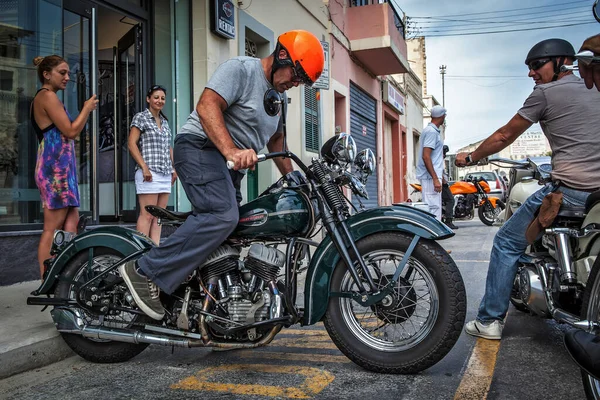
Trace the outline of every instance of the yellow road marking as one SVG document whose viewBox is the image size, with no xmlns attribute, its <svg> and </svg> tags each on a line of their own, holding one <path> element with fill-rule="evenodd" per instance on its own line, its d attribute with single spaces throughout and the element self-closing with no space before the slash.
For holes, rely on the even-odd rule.
<svg viewBox="0 0 600 400">
<path fill-rule="evenodd" d="M 304 353 L 289 353 L 265 351 L 257 351 L 245 350 L 236 354 L 237 355 L 242 358 L 249 358 L 254 359 L 259 358 L 274 359 L 296 361 L 318 362 L 339 363 L 350 363 L 351 361 L 346 356 L 342 356 L 325 354 L 318 354 L 312 353 L 308 354 Z"/>
<path fill-rule="evenodd" d="M 186 378 L 175 384 L 171 385 L 171 389 L 195 390 L 225 392 L 234 394 L 257 395 L 275 397 L 298 398 L 309 398 L 318 394 L 334 380 L 334 375 L 326 371 L 315 368 L 292 366 L 288 366 L 257 364 L 235 364 L 207 368 L 200 371 L 194 376 Z M 261 385 L 255 384 L 241 384 L 210 382 L 207 380 L 215 374 L 221 372 L 227 372 L 240 373 L 247 372 L 258 372 L 275 374 L 278 373 L 283 373 L 295 375 L 301 375 L 307 378 L 297 387 L 290 387 Z"/>
<path fill-rule="evenodd" d="M 468 362 L 467 367 L 460 384 L 455 394 L 454 400 L 485 400 L 487 396 L 492 380 L 498 351 L 500 346 L 500 340 L 490 340 L 478 338 L 470 358 Z"/>
</svg>

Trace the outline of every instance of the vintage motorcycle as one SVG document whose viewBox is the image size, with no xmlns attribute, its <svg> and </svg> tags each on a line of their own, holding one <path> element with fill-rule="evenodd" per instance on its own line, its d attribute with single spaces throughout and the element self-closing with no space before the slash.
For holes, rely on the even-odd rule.
<svg viewBox="0 0 600 400">
<path fill-rule="evenodd" d="M 293 152 L 285 151 L 259 155 L 259 161 L 280 157 L 290 157 L 303 172 L 295 171 L 281 178 L 257 198 L 241 207 L 239 224 L 231 236 L 199 266 L 172 295 L 160 294 L 167 313 L 162 321 L 152 321 L 140 311 L 118 272 L 119 266 L 144 254 L 154 246 L 151 240 L 133 230 L 121 227 L 97 228 L 71 238 L 63 231 L 56 232 L 43 283 L 28 299 L 28 304 L 52 306 L 51 315 L 65 342 L 81 357 L 94 362 L 122 362 L 134 357 L 151 344 L 182 347 L 210 347 L 224 349 L 255 348 L 269 344 L 282 328 L 296 324 L 312 325 L 322 321 L 333 342 L 350 359 L 365 369 L 383 373 L 414 373 L 435 365 L 451 350 L 461 333 L 466 311 L 466 296 L 463 280 L 455 263 L 437 241 L 454 236 L 451 230 L 428 213 L 406 206 L 388 206 L 352 212 L 341 188 L 346 187 L 357 197 L 368 197 L 364 184 L 375 167 L 375 157 L 368 148 L 355 156 L 356 146 L 351 135 L 341 134 L 329 139 L 307 167 Z M 151 211 L 162 223 L 180 224 L 190 215 L 154 207 Z M 305 272 L 304 308 L 296 304 L 299 281 Z M 320 243 L 312 240 L 320 224 L 327 231 Z"/>
<path fill-rule="evenodd" d="M 486 225 L 491 226 L 497 217 L 505 207 L 504 203 L 498 198 L 494 196 L 488 196 L 490 189 L 489 184 L 482 178 L 477 178 L 468 174 L 464 181 L 456 181 L 449 185 L 452 194 L 455 200 L 453 211 L 453 218 L 459 220 L 473 219 L 476 207 L 478 210 L 478 215 L 480 220 Z M 421 192 L 421 184 L 411 183 L 410 186 L 414 189 L 413 193 L 417 192 Z M 445 210 L 446 204 L 442 203 L 442 215 L 445 215 Z"/>
<path fill-rule="evenodd" d="M 552 318 L 560 323 L 565 323 L 573 327 L 595 333 L 600 333 L 600 244 L 600 190 L 589 195 L 584 207 L 561 206 L 557 216 L 552 225 L 544 231 L 543 235 L 529 247 L 525 256 L 521 257 L 511 296 L 511 302 L 517 310 L 530 313 L 545 318 Z M 546 163 L 538 164 L 531 159 L 522 162 L 505 159 L 493 159 L 488 162 L 500 167 L 511 166 L 511 189 L 507 211 L 513 206 L 519 206 L 515 190 L 528 191 L 541 188 L 538 179 L 542 182 L 550 177 L 551 166 Z M 584 387 L 588 398 L 600 399 L 600 382 L 582 370 Z"/>
</svg>

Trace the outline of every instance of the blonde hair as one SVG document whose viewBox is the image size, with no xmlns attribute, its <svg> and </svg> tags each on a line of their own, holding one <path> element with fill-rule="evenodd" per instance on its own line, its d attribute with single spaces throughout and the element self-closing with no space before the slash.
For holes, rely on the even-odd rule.
<svg viewBox="0 0 600 400">
<path fill-rule="evenodd" d="M 37 67 L 37 71 L 39 80 L 43 85 L 45 81 L 43 73 L 46 72 L 50 72 L 61 63 L 66 63 L 66 60 L 61 57 L 57 55 L 50 55 L 48 56 L 38 56 L 33 59 L 33 64 Z"/>
</svg>

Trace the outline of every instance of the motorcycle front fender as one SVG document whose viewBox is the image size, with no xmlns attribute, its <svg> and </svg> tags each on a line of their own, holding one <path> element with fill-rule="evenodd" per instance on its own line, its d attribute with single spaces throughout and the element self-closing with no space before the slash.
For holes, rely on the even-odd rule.
<svg viewBox="0 0 600 400">
<path fill-rule="evenodd" d="M 48 294 L 52 293 L 64 268 L 73 257 L 83 251 L 95 247 L 107 247 L 115 250 L 126 256 L 142 249 L 149 249 L 153 246 L 153 242 L 145 236 L 134 230 L 122 227 L 102 227 L 85 232 L 77 236 L 60 251 L 52 262 L 45 279 L 39 288 L 31 294 L 35 296 Z"/>
<path fill-rule="evenodd" d="M 454 232 L 430 213 L 406 205 L 399 205 L 375 208 L 351 216 L 346 222 L 354 243 L 372 234 L 384 232 L 401 232 L 422 237 L 426 239 L 437 240 L 445 239 L 454 236 Z M 317 248 L 312 258 L 307 272 L 305 284 L 305 311 L 303 319 L 303 325 L 311 325 L 320 321 L 325 313 L 328 304 L 330 292 L 330 282 L 334 269 L 340 258 L 336 248 L 330 237 L 325 237 Z"/>
</svg>

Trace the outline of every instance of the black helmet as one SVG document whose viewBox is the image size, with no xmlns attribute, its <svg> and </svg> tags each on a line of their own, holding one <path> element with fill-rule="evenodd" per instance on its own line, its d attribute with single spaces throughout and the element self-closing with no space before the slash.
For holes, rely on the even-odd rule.
<svg viewBox="0 0 600 400">
<path fill-rule="evenodd" d="M 575 51 L 572 45 L 567 41 L 562 39 L 554 38 L 541 41 L 533 46 L 527 55 L 525 62 L 526 66 L 533 60 L 550 57 L 566 57 L 575 58 Z"/>
</svg>

